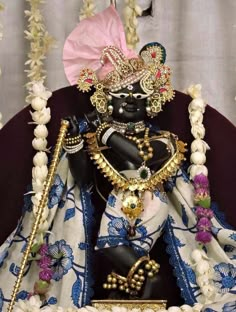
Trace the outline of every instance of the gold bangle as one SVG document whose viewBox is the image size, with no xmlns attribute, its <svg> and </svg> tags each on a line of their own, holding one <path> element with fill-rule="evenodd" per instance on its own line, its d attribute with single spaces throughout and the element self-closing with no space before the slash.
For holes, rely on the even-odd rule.
<svg viewBox="0 0 236 312">
<path fill-rule="evenodd" d="M 129 271 L 127 276 L 127 280 L 130 285 L 131 283 L 131 279 L 132 281 L 133 276 L 139 267 L 143 262 L 148 262 L 150 260 L 149 256 L 144 256 L 140 258 L 134 263 L 134 264 Z M 141 274 L 139 275 L 143 275 L 144 273 L 145 272 L 141 269 L 140 268 L 140 272 L 137 272 Z"/>
<path fill-rule="evenodd" d="M 74 137 L 66 137 L 64 140 L 64 141 L 66 144 L 71 143 L 77 143 L 81 141 L 82 139 L 81 135 L 78 135 Z"/>
<path fill-rule="evenodd" d="M 105 129 L 111 127 L 109 126 L 111 125 L 106 122 L 105 122 L 100 125 L 99 126 L 96 131 L 96 135 L 99 142 L 100 141 L 100 137 L 102 133 L 103 129 L 104 131 Z"/>
</svg>

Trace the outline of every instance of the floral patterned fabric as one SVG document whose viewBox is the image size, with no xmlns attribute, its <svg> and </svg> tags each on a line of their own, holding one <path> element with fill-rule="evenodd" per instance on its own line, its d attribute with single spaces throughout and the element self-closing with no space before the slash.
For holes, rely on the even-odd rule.
<svg viewBox="0 0 236 312">
<path fill-rule="evenodd" d="M 97 243 L 97 248 L 127 244 L 131 245 L 139 252 L 148 252 L 154 241 L 163 232 L 168 246 L 167 251 L 183 297 L 188 305 L 200 301 L 204 306 L 203 311 L 236 311 L 236 262 L 235 258 L 236 238 L 236 232 L 228 227 L 220 220 L 215 217 L 212 220 L 214 237 L 210 243 L 206 245 L 205 251 L 212 268 L 214 284 L 217 290 L 217 294 L 212 303 L 206 301 L 200 291 L 191 256 L 191 252 L 198 247 L 195 237 L 196 229 L 196 220 L 192 198 L 192 186 L 184 172 L 180 170 L 165 185 L 167 196 L 156 191 L 152 199 L 146 198 L 148 205 L 153 205 L 149 211 L 150 215 L 142 216 L 137 220 L 137 234 L 132 240 L 127 240 L 127 221 L 123 215 L 116 213 L 119 206 L 120 196 L 113 193 L 109 195 Z M 49 204 L 50 212 L 48 220 L 50 227 L 44 241 L 48 246 L 47 253 L 44 261 L 47 267 L 49 260 L 53 272 L 51 284 L 46 304 L 57 304 L 63 307 L 79 307 L 89 304 L 92 295 L 91 256 L 91 235 L 93 209 L 89 189 L 79 189 L 76 185 L 69 170 L 67 156 L 63 155 L 59 164 L 55 181 L 50 193 Z M 6 311 L 16 277 L 32 224 L 31 212 L 32 208 L 27 196 L 25 197 L 25 212 L 16 229 L 0 248 L 0 312 Z M 33 289 L 34 283 L 38 278 L 39 269 L 37 262 L 32 260 L 27 265 L 21 289 L 16 299 L 26 299 Z"/>
</svg>

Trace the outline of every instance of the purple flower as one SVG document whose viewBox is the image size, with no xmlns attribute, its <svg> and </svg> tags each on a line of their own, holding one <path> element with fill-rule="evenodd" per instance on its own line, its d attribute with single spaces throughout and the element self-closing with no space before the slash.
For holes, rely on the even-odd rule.
<svg viewBox="0 0 236 312">
<path fill-rule="evenodd" d="M 196 235 L 195 237 L 196 241 L 200 242 L 204 244 L 210 242 L 212 238 L 212 236 L 211 232 L 201 231 L 199 231 Z"/>
<path fill-rule="evenodd" d="M 46 256 L 43 256 L 39 261 L 39 267 L 42 269 L 46 269 L 50 267 L 51 262 L 51 258 Z"/>
<path fill-rule="evenodd" d="M 197 229 L 201 231 L 208 231 L 210 230 L 212 225 L 211 221 L 207 218 L 205 217 L 201 217 L 203 218 L 200 218 L 197 224 Z"/>
<path fill-rule="evenodd" d="M 194 180 L 194 187 L 197 188 L 208 188 L 209 186 L 209 182 L 207 176 L 205 176 L 205 175 L 201 173 L 202 174 L 199 174 L 195 176 L 193 182 Z"/>
<path fill-rule="evenodd" d="M 198 218 L 205 217 L 209 219 L 211 219 L 214 215 L 213 211 L 212 210 L 208 208 L 204 208 L 200 206 L 197 206 L 196 209 L 196 214 Z"/>
<path fill-rule="evenodd" d="M 46 244 L 42 244 L 39 251 L 39 254 L 42 256 L 46 255 L 48 252 L 48 246 Z"/>
<path fill-rule="evenodd" d="M 44 281 L 49 281 L 51 280 L 53 275 L 53 271 L 50 269 L 46 269 L 42 271 L 39 273 L 39 278 Z"/>
</svg>

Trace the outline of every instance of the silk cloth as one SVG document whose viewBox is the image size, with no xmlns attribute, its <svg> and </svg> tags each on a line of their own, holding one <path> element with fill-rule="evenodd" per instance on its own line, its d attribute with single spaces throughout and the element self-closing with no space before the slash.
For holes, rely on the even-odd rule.
<svg viewBox="0 0 236 312">
<path fill-rule="evenodd" d="M 91 265 L 93 248 L 91 243 L 93 212 L 97 208 L 92 206 L 90 188 L 78 188 L 70 172 L 66 153 L 60 160 L 54 184 L 50 192 L 48 205 L 50 209 L 49 218 L 50 227 L 44 241 L 49 244 L 49 252 L 54 261 L 54 273 L 51 287 L 48 294 L 47 304 L 57 304 L 63 307 L 79 307 L 89 304 L 93 293 L 92 288 L 93 281 Z M 198 247 L 195 240 L 196 226 L 196 218 L 194 212 L 192 185 L 184 171 L 178 170 L 174 176 L 168 180 L 165 186 L 168 196 L 164 198 L 159 194 L 155 194 L 155 200 L 161 205 L 165 202 L 168 213 L 165 218 L 155 219 L 155 227 L 157 232 L 163 232 L 168 246 L 167 251 L 183 297 L 186 303 L 191 305 L 199 301 L 204 301 L 199 291 L 191 258 L 191 252 Z M 236 233 L 219 218 L 219 211 L 215 208 L 216 216 L 212 221 L 215 238 L 206 246 L 205 250 L 214 271 L 214 282 L 218 292 L 216 299 L 217 303 L 206 307 L 203 311 L 234 311 L 235 306 L 236 278 Z M 0 312 L 6 311 L 16 277 L 32 224 L 32 207 L 29 194 L 25 198 L 24 214 L 16 229 L 8 238 L 0 249 Z M 16 299 L 25 299 L 33 289 L 34 283 L 38 279 L 39 269 L 36 261 L 28 261 L 21 289 Z M 148 223 L 143 222 L 139 237 L 135 238 L 141 248 L 148 251 L 151 247 L 152 236 L 148 227 Z M 107 242 L 110 247 L 118 244 L 111 239 L 117 237 L 117 233 L 110 234 L 111 240 Z M 123 229 L 114 222 L 112 231 L 117 231 Z M 108 203 L 112 202 L 109 195 Z"/>
</svg>

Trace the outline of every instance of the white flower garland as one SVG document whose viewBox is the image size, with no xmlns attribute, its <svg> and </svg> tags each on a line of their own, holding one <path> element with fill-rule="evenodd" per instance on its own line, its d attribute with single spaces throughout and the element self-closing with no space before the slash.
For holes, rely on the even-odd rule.
<svg viewBox="0 0 236 312">
<path fill-rule="evenodd" d="M 84 3 L 82 8 L 79 14 L 79 17 L 80 21 L 86 18 L 90 17 L 94 15 L 95 5 L 93 0 L 83 0 L 83 4 Z"/>
<path fill-rule="evenodd" d="M 47 167 L 48 159 L 46 152 L 47 152 L 47 141 L 48 131 L 46 125 L 51 120 L 50 108 L 46 108 L 48 98 L 53 94 L 45 89 L 44 83 L 46 76 L 46 72 L 43 67 L 47 52 L 51 47 L 54 42 L 54 40 L 48 33 L 43 22 L 43 17 L 40 10 L 40 5 L 44 3 L 44 0 L 26 0 L 30 6 L 30 10 L 26 10 L 25 14 L 28 19 L 28 24 L 27 29 L 25 32 L 26 38 L 30 43 L 30 51 L 28 54 L 28 59 L 25 64 L 30 67 L 26 71 L 29 81 L 26 86 L 29 92 L 26 98 L 26 102 L 31 104 L 31 106 L 35 111 L 31 111 L 32 120 L 34 121 L 31 123 L 36 125 L 34 132 L 35 137 L 32 143 L 33 148 L 37 151 L 33 159 L 34 166 L 32 170 L 32 186 L 34 195 L 32 196 L 33 210 L 34 214 L 37 213 L 39 201 L 41 197 L 45 180 L 47 176 L 48 171 Z M 48 208 L 45 207 L 39 231 L 39 236 L 35 239 L 41 241 L 43 237 L 41 233 L 47 229 L 47 223 L 46 219 L 48 215 Z"/>
<path fill-rule="evenodd" d="M 189 168 L 190 177 L 192 180 L 195 175 L 202 173 L 206 176 L 208 175 L 208 171 L 206 166 L 204 165 L 206 161 L 206 151 L 210 149 L 207 143 L 203 139 L 205 135 L 205 129 L 203 123 L 203 113 L 204 115 L 206 105 L 204 101 L 201 96 L 201 84 L 191 85 L 187 90 L 187 92 L 193 99 L 189 105 L 189 117 L 191 125 L 191 132 L 194 138 L 194 140 L 191 145 L 191 156 L 190 160 L 192 164 Z"/>
<path fill-rule="evenodd" d="M 125 1 L 126 5 L 124 9 L 125 30 L 126 34 L 126 38 L 127 46 L 134 49 L 139 41 L 139 38 L 137 32 L 137 24 L 138 26 L 137 16 L 141 16 L 142 12 L 142 9 L 137 4 L 135 0 L 127 0 Z"/>
<path fill-rule="evenodd" d="M 206 151 L 210 149 L 207 143 L 203 140 L 205 135 L 205 129 L 203 123 L 203 115 L 205 111 L 206 104 L 203 99 L 201 95 L 201 84 L 192 85 L 187 89 L 187 93 L 193 98 L 189 105 L 189 116 L 191 127 L 191 132 L 194 138 L 194 139 L 191 145 L 191 155 L 190 160 L 192 164 L 190 165 L 189 170 L 190 178 L 193 179 L 196 175 L 203 174 L 206 176 L 208 175 L 208 171 L 205 165 L 206 159 Z M 195 249 L 191 255 L 193 262 L 193 268 L 195 272 L 196 276 L 196 280 L 202 294 L 200 298 L 201 303 L 208 304 L 213 302 L 217 293 L 213 283 L 213 271 L 210 265 L 209 260 L 205 252 L 199 249 Z"/>
<path fill-rule="evenodd" d="M 79 309 L 77 308 L 65 308 L 59 307 L 55 305 L 47 306 L 40 308 L 42 304 L 41 300 L 40 300 L 39 296 L 35 295 L 36 296 L 32 296 L 29 300 L 18 300 L 15 307 L 15 312 L 71 312 L 125 312 L 155 312 L 156 310 L 151 309 L 147 309 L 141 310 L 137 305 L 137 308 L 128 309 L 124 307 L 114 306 L 113 305 L 112 310 L 104 309 L 97 309 L 91 306 L 86 306 Z M 188 305 L 185 304 L 180 307 L 174 306 L 167 308 L 169 309 L 162 309 L 157 311 L 162 312 L 200 312 L 202 308 L 202 304 L 197 303 L 192 307 Z"/>
<path fill-rule="evenodd" d="M 0 40 L 2 40 L 3 36 L 3 26 L 1 22 L 0 24 Z M 0 111 L 0 130 L 3 126 L 3 125 L 1 121 L 2 119 L 2 114 Z M 0 11 L 3 11 L 4 9 L 4 4 L 0 2 Z M 1 75 L 2 74 L 1 67 L 0 68 L 0 77 Z"/>
</svg>

